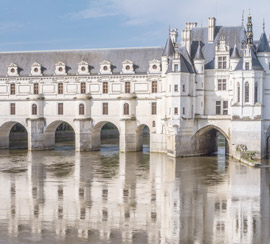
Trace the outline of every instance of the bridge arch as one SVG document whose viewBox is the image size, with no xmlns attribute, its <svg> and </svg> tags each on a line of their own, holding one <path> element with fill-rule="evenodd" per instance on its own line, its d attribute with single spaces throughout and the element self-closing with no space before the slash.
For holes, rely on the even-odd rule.
<svg viewBox="0 0 270 244">
<path fill-rule="evenodd" d="M 61 137 L 62 137 L 66 136 L 67 138 L 66 142 L 74 142 L 74 144 L 76 143 L 75 140 L 75 129 L 73 124 L 67 121 L 63 120 L 57 120 L 52 122 L 45 128 L 44 135 L 44 148 L 47 149 L 54 149 L 55 147 L 56 142 L 57 142 L 61 141 Z M 66 135 L 61 135 L 61 133 L 57 133 L 57 129 L 59 129 L 62 124 L 65 128 L 65 126 L 69 129 L 66 131 L 71 133 L 66 133 Z M 58 131 L 64 131 L 66 130 L 62 128 Z"/>
<path fill-rule="evenodd" d="M 113 130 L 115 128 L 117 131 L 114 132 L 115 136 L 118 140 L 118 144 L 119 144 L 120 136 L 120 128 L 116 123 L 109 121 L 100 121 L 95 124 L 94 125 L 92 131 L 92 150 L 99 150 L 101 145 L 102 129 L 107 125 L 111 126 Z M 107 136 L 105 134 L 104 137 L 106 137 Z M 107 135 L 108 138 L 110 136 L 108 135 Z"/>
<path fill-rule="evenodd" d="M 217 152 L 218 148 L 218 136 L 221 135 L 224 137 L 225 141 L 225 154 L 229 154 L 230 137 L 224 132 L 224 130 L 219 127 L 215 125 L 208 125 L 199 129 L 193 134 L 192 139 L 194 140 L 196 153 L 209 155 L 214 153 Z"/>
<path fill-rule="evenodd" d="M 27 125 L 21 121 L 10 121 L 3 123 L 0 127 L 0 149 L 17 148 L 23 149 L 27 149 L 28 147 L 28 134 Z"/>
<path fill-rule="evenodd" d="M 145 124 L 141 124 L 137 126 L 136 133 L 136 137 L 137 151 L 141 151 L 144 150 L 145 147 L 146 151 L 148 147 L 150 151 L 150 129 L 151 127 L 149 125 Z"/>
</svg>

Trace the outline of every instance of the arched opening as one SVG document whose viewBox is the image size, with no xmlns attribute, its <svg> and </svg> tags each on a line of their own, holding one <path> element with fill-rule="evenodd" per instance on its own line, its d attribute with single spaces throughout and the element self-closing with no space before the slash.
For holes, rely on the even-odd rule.
<svg viewBox="0 0 270 244">
<path fill-rule="evenodd" d="M 137 151 L 149 152 L 150 150 L 150 130 L 148 126 L 144 124 L 138 126 L 136 133 L 137 133 Z"/>
<path fill-rule="evenodd" d="M 75 133 L 73 128 L 69 123 L 62 121 L 55 121 L 48 126 L 45 131 L 45 149 L 67 150 L 74 150 L 75 148 Z"/>
<path fill-rule="evenodd" d="M 196 147 L 196 153 L 203 155 L 225 155 L 229 154 L 229 149 L 228 138 L 226 134 L 220 129 L 218 127 L 212 126 L 206 126 L 198 131 L 194 136 L 195 143 Z"/>
<path fill-rule="evenodd" d="M 92 137 L 92 149 L 95 150 L 105 150 L 105 151 L 109 150 L 114 151 L 118 151 L 119 149 L 120 134 L 118 129 L 117 126 L 110 122 L 98 122 L 94 127 Z"/>
<path fill-rule="evenodd" d="M 8 139 L 8 148 L 13 150 L 14 149 L 28 149 L 28 134 L 26 128 L 22 125 L 18 123 L 13 123 L 13 125 L 10 125 L 11 129 L 7 131 L 9 132 Z"/>
</svg>

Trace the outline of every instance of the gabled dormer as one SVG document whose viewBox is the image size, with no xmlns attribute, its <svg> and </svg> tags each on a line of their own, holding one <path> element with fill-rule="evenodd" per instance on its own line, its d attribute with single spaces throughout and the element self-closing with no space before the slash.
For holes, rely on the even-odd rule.
<svg viewBox="0 0 270 244">
<path fill-rule="evenodd" d="M 150 61 L 149 62 L 149 73 L 160 73 L 161 69 L 161 64 L 159 60 L 154 59 Z"/>
<path fill-rule="evenodd" d="M 87 62 L 83 61 L 81 61 L 78 65 L 78 74 L 81 75 L 88 75 L 89 73 L 89 64 Z"/>
<path fill-rule="evenodd" d="M 55 64 L 55 74 L 58 75 L 67 75 L 66 68 L 66 67 L 65 63 L 64 63 L 60 61 L 59 62 Z"/>
<path fill-rule="evenodd" d="M 126 60 L 122 62 L 122 73 L 125 74 L 133 74 L 135 73 L 134 68 L 133 62 L 130 60 Z"/>
<path fill-rule="evenodd" d="M 101 62 L 100 65 L 100 74 L 112 74 L 112 71 L 111 62 L 110 62 L 106 60 L 105 60 Z"/>
<path fill-rule="evenodd" d="M 7 75 L 10 76 L 19 76 L 18 67 L 18 65 L 14 63 L 10 63 L 8 66 L 8 68 Z"/>
<path fill-rule="evenodd" d="M 230 47 L 226 44 L 225 37 L 221 37 L 218 44 L 216 46 L 215 52 L 216 50 L 215 57 L 215 69 L 227 69 L 229 68 L 230 54 Z"/>
<path fill-rule="evenodd" d="M 31 75 L 34 76 L 41 76 L 42 74 L 42 68 L 41 64 L 37 63 L 38 62 L 34 62 L 31 67 Z"/>
</svg>

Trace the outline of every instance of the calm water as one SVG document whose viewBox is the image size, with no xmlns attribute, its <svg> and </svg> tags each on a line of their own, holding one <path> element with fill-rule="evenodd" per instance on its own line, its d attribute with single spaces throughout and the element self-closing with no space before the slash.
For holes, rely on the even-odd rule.
<svg viewBox="0 0 270 244">
<path fill-rule="evenodd" d="M 200 243 L 270 243 L 270 168 L 254 169 L 238 163 L 221 155 L 214 157 L 200 157 L 173 159 L 161 154 L 149 154 L 147 148 L 144 152 L 136 153 L 118 153 L 117 147 L 103 148 L 100 152 L 82 153 L 60 149 L 56 151 L 44 152 L 0 151 L 0 243 L 110 243 L 114 244 L 127 243 L 149 244 Z"/>
</svg>

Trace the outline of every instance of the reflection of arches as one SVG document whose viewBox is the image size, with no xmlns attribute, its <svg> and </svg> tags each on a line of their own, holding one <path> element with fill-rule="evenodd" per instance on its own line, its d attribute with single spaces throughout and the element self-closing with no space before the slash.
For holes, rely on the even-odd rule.
<svg viewBox="0 0 270 244">
<path fill-rule="evenodd" d="M 220 128 L 216 126 L 212 125 L 208 125 L 198 130 L 192 137 L 192 138 L 195 142 L 196 148 L 196 152 L 200 154 L 211 154 L 217 151 L 218 147 L 218 135 L 221 134 L 225 139 L 225 154 L 229 153 L 229 140 L 230 140 L 227 134 Z"/>
<path fill-rule="evenodd" d="M 139 151 L 143 150 L 144 144 L 147 147 L 150 143 L 150 129 L 147 125 L 143 124 L 142 124 L 138 126 L 136 130 L 136 147 L 137 151 Z"/>
<path fill-rule="evenodd" d="M 0 126 L 0 148 L 4 149 L 11 148 L 21 148 L 25 149 L 28 148 L 28 133 L 26 127 L 27 126 L 15 121 L 9 121 Z"/>
<path fill-rule="evenodd" d="M 101 139 L 101 131 L 103 127 L 107 124 L 110 124 L 117 129 L 116 135 L 118 138 L 119 141 L 119 136 L 120 132 L 119 128 L 114 123 L 107 121 L 101 121 L 94 125 L 92 133 L 92 150 L 98 150 L 100 149 Z"/>
<path fill-rule="evenodd" d="M 68 136 L 68 140 L 66 140 L 67 142 L 74 141 L 75 133 L 74 127 L 72 125 L 65 121 L 61 120 L 57 120 L 49 124 L 45 130 L 44 135 L 44 148 L 47 149 L 54 149 L 55 147 L 56 137 L 56 131 L 59 126 L 64 125 L 63 128 L 58 129 L 58 131 L 62 131 L 71 132 L 65 134 L 71 134 L 69 135 Z M 57 136 L 61 137 L 61 135 L 61 133 L 58 133 Z M 71 129 L 65 130 L 65 129 L 67 127 Z M 66 135 L 62 135 L 64 138 L 65 136 Z"/>
</svg>

